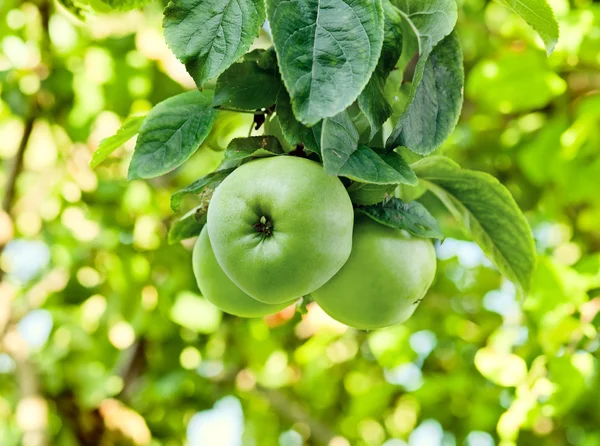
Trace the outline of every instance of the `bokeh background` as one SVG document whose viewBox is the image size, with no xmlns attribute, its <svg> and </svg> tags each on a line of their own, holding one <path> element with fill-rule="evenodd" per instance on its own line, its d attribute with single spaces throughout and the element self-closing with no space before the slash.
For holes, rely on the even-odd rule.
<svg viewBox="0 0 600 446">
<path fill-rule="evenodd" d="M 550 0 L 561 27 L 560 43 L 549 59 L 528 25 L 499 4 L 480 0 L 461 0 L 459 26 L 467 70 L 466 101 L 459 126 L 440 151 L 467 167 L 491 173 L 510 189 L 533 227 L 539 260 L 531 291 L 523 301 L 431 197 L 424 196 L 450 237 L 437 247 L 439 272 L 433 287 L 413 317 L 404 325 L 363 333 L 334 322 L 312 304 L 303 316 L 293 308 L 263 320 L 244 320 L 224 315 L 199 295 L 191 270 L 191 241 L 169 247 L 165 237 L 172 218 L 169 195 L 214 168 L 222 155 L 203 148 L 181 169 L 153 181 L 125 181 L 133 140 L 94 171 L 88 164 L 101 139 L 113 134 L 127 116 L 147 112 L 155 103 L 195 85 L 165 45 L 161 30 L 161 4 L 157 1 L 127 13 L 91 14 L 84 3 L 0 0 L 0 185 L 10 185 L 20 145 L 26 148 L 15 190 L 0 186 L 5 199 L 0 217 L 0 446 L 86 445 L 341 446 L 600 446 L 600 382 L 598 362 L 600 313 L 600 4 L 587 0 Z"/>
</svg>

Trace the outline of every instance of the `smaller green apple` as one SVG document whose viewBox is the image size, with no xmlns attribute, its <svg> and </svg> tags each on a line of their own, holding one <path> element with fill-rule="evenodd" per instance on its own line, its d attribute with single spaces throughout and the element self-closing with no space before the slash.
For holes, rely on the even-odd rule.
<svg viewBox="0 0 600 446">
<path fill-rule="evenodd" d="M 237 287 L 225 273 L 219 265 L 216 259 L 210 243 L 206 225 L 202 230 L 193 250 L 193 270 L 200 290 L 204 297 L 221 310 L 232 315 L 251 318 L 264 316 L 276 313 L 294 303 L 295 300 L 278 304 L 266 304 L 258 301 L 249 296 Z"/>
<path fill-rule="evenodd" d="M 354 225 L 353 243 L 352 252 L 347 262 L 335 276 L 311 295 L 320 307 L 333 318 L 347 325 L 360 329 L 375 329 L 403 322 L 409 318 L 425 295 L 435 277 L 436 265 L 436 257 L 432 243 L 428 240 L 408 236 L 403 231 L 382 225 L 363 215 L 357 215 Z"/>
</svg>

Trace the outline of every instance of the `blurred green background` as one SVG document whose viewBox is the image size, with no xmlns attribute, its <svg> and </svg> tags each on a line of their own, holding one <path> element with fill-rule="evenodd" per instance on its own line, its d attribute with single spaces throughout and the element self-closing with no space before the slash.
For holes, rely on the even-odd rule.
<svg viewBox="0 0 600 446">
<path fill-rule="evenodd" d="M 440 151 L 467 167 L 491 173 L 510 189 L 531 223 L 540 257 L 530 294 L 519 303 L 512 284 L 504 280 L 432 197 L 423 197 L 451 236 L 436 247 L 439 259 L 436 283 L 408 323 L 369 333 L 346 329 L 311 304 L 303 317 L 292 308 L 264 320 L 244 320 L 222 314 L 198 294 L 190 266 L 192 240 L 169 247 L 165 237 L 172 216 L 169 195 L 214 168 L 222 155 L 203 148 L 181 169 L 156 180 L 125 182 L 133 140 L 94 171 L 88 164 L 101 139 L 113 134 L 128 115 L 147 112 L 155 103 L 195 85 L 165 45 L 161 29 L 161 4 L 155 2 L 128 13 L 91 14 L 81 23 L 60 4 L 0 0 L 0 186 L 8 183 L 20 143 L 27 146 L 15 194 L 0 213 L 1 278 L 0 287 L 0 445 L 181 445 L 478 446 L 600 446 L 600 382 L 598 362 L 600 315 L 600 4 L 585 0 L 551 0 L 562 33 L 556 51 L 548 59 L 537 37 L 523 21 L 499 4 L 478 0 L 461 0 L 458 29 L 463 44 L 467 74 L 466 101 L 458 128 Z M 70 9 L 86 15 L 85 3 L 64 1 Z"/>
</svg>

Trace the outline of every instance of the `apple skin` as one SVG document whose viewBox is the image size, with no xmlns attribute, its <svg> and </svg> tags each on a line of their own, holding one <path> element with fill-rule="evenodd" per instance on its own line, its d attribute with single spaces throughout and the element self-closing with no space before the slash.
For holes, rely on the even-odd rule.
<svg viewBox="0 0 600 446">
<path fill-rule="evenodd" d="M 380 328 L 403 322 L 411 316 L 433 282 L 436 269 L 436 259 L 434 247 L 429 240 L 411 237 L 400 230 L 391 228 L 378 223 L 363 215 L 357 215 L 354 226 L 353 249 L 349 259 L 339 272 L 323 286 L 311 294 L 312 298 L 331 317 L 351 327 L 367 330 Z"/>
<path fill-rule="evenodd" d="M 210 240 L 217 260 L 225 272 L 238 287 L 257 300 L 272 304 L 284 302 L 310 293 L 324 284 L 340 269 L 349 257 L 352 247 L 353 208 L 347 192 L 338 177 L 327 175 L 320 164 L 303 158 L 282 155 L 252 161 L 241 166 L 226 178 L 215 191 L 208 208 L 207 223 Z"/>
<path fill-rule="evenodd" d="M 221 269 L 214 255 L 206 226 L 205 226 L 197 240 L 193 250 L 193 270 L 199 288 L 203 296 L 222 311 L 236 316 L 250 318 L 261 317 L 276 313 L 294 303 L 294 300 L 278 304 L 266 304 L 253 299 L 237 287 Z"/>
</svg>

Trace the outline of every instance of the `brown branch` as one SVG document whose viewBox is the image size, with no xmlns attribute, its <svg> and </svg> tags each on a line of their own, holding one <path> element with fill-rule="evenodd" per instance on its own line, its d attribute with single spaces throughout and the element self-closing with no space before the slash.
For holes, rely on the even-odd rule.
<svg viewBox="0 0 600 446">
<path fill-rule="evenodd" d="M 42 411 L 39 417 L 46 417 L 47 406 L 40 393 L 38 376 L 34 366 L 30 360 L 27 348 L 16 331 L 12 331 L 12 344 L 13 351 L 10 351 L 10 346 L 4 345 L 5 337 L 15 322 L 11 320 L 11 303 L 5 295 L 4 299 L 8 301 L 0 301 L 0 311 L 5 313 L 0 321 L 0 346 L 5 347 L 14 359 L 16 367 L 15 374 L 19 389 L 20 399 L 20 404 L 26 404 L 36 407 L 38 411 Z M 16 183 L 23 169 L 24 154 L 30 140 L 36 117 L 36 110 L 26 120 L 22 137 L 7 180 L 2 201 L 2 208 L 10 217 L 14 205 L 16 193 Z M 33 446 L 46 446 L 48 442 L 48 435 L 46 427 L 47 419 L 40 418 L 37 423 L 23 427 L 23 443 Z M 5 249 L 7 242 L 0 244 L 0 256 Z M 5 274 L 4 270 L 0 269 L 0 285 L 2 282 Z"/>
<path fill-rule="evenodd" d="M 5 212 L 10 213 L 14 202 L 15 194 L 16 182 L 22 170 L 23 165 L 24 154 L 32 133 L 35 117 L 31 117 L 26 120 L 23 134 L 16 154 L 14 160 L 12 168 L 5 187 L 4 196 L 2 202 L 2 206 Z"/>
<path fill-rule="evenodd" d="M 16 183 L 23 167 L 24 154 L 32 133 L 35 120 L 33 116 L 26 120 L 23 135 L 13 162 L 12 168 L 6 183 L 4 194 L 2 201 L 2 209 L 9 215 L 11 214 L 15 199 Z M 3 301 L 9 297 L 0 295 L 0 313 L 4 313 L 0 319 L 0 344 L 11 322 L 10 311 L 10 301 Z M 0 243 L 0 256 L 1 256 L 8 242 Z M 0 268 L 0 285 L 4 279 L 5 271 Z"/>
</svg>

